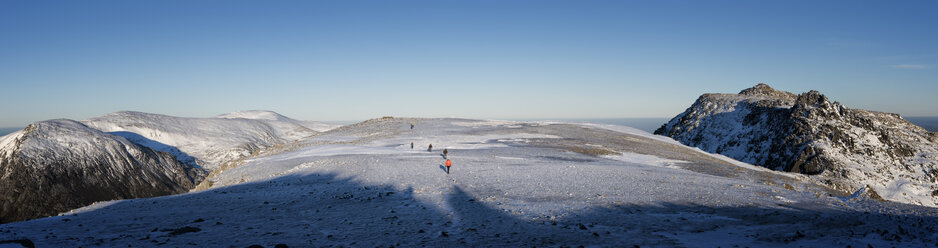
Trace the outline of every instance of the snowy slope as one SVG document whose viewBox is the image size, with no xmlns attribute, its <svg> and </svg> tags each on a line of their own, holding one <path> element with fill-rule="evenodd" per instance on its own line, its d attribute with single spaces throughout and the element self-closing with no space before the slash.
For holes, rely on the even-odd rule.
<svg viewBox="0 0 938 248">
<path fill-rule="evenodd" d="M 205 176 L 203 171 L 178 162 L 170 155 L 139 146 L 121 137 L 104 133 L 72 120 L 59 119 L 34 123 L 22 130 L 0 138 L 0 207 L 0 223 L 53 215 L 98 201 L 142 197 L 149 197 L 186 192 L 197 184 Z"/>
<path fill-rule="evenodd" d="M 103 202 L 57 217 L 0 225 L 0 240 L 27 239 L 42 247 L 204 246 L 209 247 L 246 247 L 252 245 L 302 247 L 344 246 L 348 247 L 551 246 L 588 246 L 747 247 L 786 246 L 836 247 L 885 246 L 910 247 L 932 245 L 937 241 L 938 213 L 932 208 L 875 201 L 859 197 L 830 196 L 824 188 L 781 173 L 743 166 L 640 131 L 593 125 L 482 121 L 455 119 L 387 118 L 345 126 L 303 140 L 294 149 L 248 159 L 241 166 L 225 170 L 209 179 L 215 182 L 211 189 L 167 197 Z M 449 175 L 442 170 L 442 148 L 447 148 L 454 165 Z"/>
<path fill-rule="evenodd" d="M 260 110 L 250 110 L 246 111 L 242 111 L 234 112 L 217 116 L 218 118 L 235 119 L 239 118 L 244 119 L 265 120 L 272 124 L 277 125 L 280 129 L 287 130 L 292 128 L 297 125 L 302 126 L 317 132 L 324 132 L 338 127 L 342 125 L 339 125 L 313 121 L 302 121 L 289 118 L 272 111 Z"/>
<path fill-rule="evenodd" d="M 704 94 L 690 107 L 661 128 L 655 133 L 669 136 L 682 143 L 710 152 L 722 154 L 745 162 L 783 171 L 797 172 L 809 175 L 811 179 L 846 194 L 868 186 L 885 200 L 938 207 L 938 134 L 926 131 L 894 114 L 847 108 L 839 103 L 830 101 L 816 90 L 798 95 L 773 89 L 766 85 L 760 84 L 737 94 Z"/>
<path fill-rule="evenodd" d="M 123 111 L 83 121 L 88 126 L 117 135 L 123 136 L 138 143 L 171 153 L 184 161 L 188 161 L 190 157 L 199 165 L 209 170 L 218 168 L 222 163 L 250 156 L 259 150 L 291 142 L 316 134 L 317 132 L 298 123 L 301 123 L 272 112 L 254 112 L 254 115 L 244 114 L 225 115 L 225 118 L 188 118 L 138 112 Z"/>
</svg>

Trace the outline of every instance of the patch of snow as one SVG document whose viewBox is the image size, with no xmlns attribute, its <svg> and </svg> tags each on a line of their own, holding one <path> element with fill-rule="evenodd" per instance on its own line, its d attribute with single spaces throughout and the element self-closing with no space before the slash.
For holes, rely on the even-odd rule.
<svg viewBox="0 0 938 248">
<path fill-rule="evenodd" d="M 571 123 L 574 124 L 591 127 L 604 129 L 636 136 L 647 138 L 669 143 L 679 145 L 683 145 L 678 142 L 667 136 L 655 135 L 642 130 L 631 127 L 625 126 L 608 124 L 586 123 Z"/>
<path fill-rule="evenodd" d="M 489 126 L 487 127 L 508 126 L 518 126 L 521 122 L 512 121 L 494 120 L 487 120 L 483 121 L 465 121 L 453 122 L 452 124 L 457 126 L 466 127 L 482 127 Z"/>
<path fill-rule="evenodd" d="M 688 163 L 688 161 L 666 159 L 651 155 L 642 154 L 626 152 L 623 152 L 619 155 L 604 155 L 600 157 L 626 162 L 642 164 L 651 165 L 670 168 L 676 169 L 680 169 L 682 167 L 675 165 L 681 163 Z"/>
<path fill-rule="evenodd" d="M 0 138 L 0 151 L 12 151 L 15 140 L 21 138 L 23 135 L 24 130 L 20 130 L 15 132 L 14 132 L 1 137 Z M 0 154 L 1 157 L 4 154 Z"/>
</svg>

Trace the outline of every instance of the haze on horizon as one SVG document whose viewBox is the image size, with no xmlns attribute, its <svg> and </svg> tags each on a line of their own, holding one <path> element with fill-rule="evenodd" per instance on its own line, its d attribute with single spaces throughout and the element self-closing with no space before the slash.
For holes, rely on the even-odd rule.
<svg viewBox="0 0 938 248">
<path fill-rule="evenodd" d="M 842 1 L 653 1 L 264 1 L 1 1 L 0 12 L 0 127 L 21 127 L 32 122 L 56 118 L 85 119 L 124 109 L 179 116 L 206 117 L 241 110 L 266 109 L 297 119 L 327 121 L 368 119 L 382 116 L 451 117 L 509 119 L 671 117 L 683 111 L 703 92 L 735 93 L 760 82 L 794 93 L 817 90 L 849 107 L 898 113 L 904 116 L 938 116 L 938 37 L 935 1 L 870 2 Z"/>
</svg>

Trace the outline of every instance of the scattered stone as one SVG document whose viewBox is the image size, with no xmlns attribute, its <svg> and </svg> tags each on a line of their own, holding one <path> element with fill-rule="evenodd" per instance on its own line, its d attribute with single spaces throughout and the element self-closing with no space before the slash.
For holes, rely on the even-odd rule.
<svg viewBox="0 0 938 248">
<path fill-rule="evenodd" d="M 188 226 L 184 227 L 175 229 L 170 229 L 171 232 L 169 234 L 170 236 L 174 236 L 186 233 L 194 232 L 198 232 L 202 230 L 201 229 L 196 227 L 193 227 Z"/>
</svg>

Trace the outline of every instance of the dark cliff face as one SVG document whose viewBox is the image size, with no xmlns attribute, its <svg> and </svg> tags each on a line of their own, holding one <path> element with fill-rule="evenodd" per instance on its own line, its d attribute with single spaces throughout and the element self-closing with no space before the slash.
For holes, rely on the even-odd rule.
<svg viewBox="0 0 938 248">
<path fill-rule="evenodd" d="M 68 120 L 51 120 L 32 124 L 22 131 L 6 137 L 0 150 L 0 190 L 0 223 L 50 216 L 99 201 L 168 195 L 187 192 L 206 176 L 203 170 L 179 162 L 172 155 L 134 144 L 123 138 L 98 131 L 77 122 Z"/>
<path fill-rule="evenodd" d="M 916 186 L 915 192 L 937 192 L 938 162 L 935 157 L 936 150 L 935 135 L 906 121 L 897 115 L 849 108 L 830 100 L 818 91 L 811 91 L 797 95 L 775 90 L 763 83 L 735 94 L 704 94 L 690 107 L 657 130 L 655 134 L 669 136 L 686 145 L 698 147 L 708 152 L 719 153 L 741 161 L 778 170 L 812 175 L 821 182 L 845 192 L 851 192 L 870 183 L 873 189 L 899 192 L 907 196 L 912 189 L 899 189 L 904 181 L 912 181 Z M 911 203 L 933 205 L 936 201 L 929 195 L 920 198 L 893 196 L 894 200 L 902 201 L 904 197 Z"/>
</svg>

